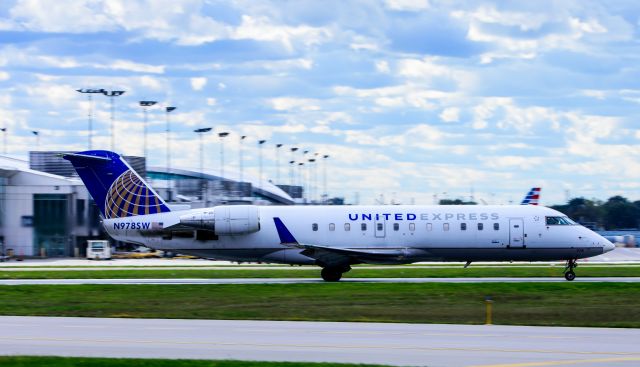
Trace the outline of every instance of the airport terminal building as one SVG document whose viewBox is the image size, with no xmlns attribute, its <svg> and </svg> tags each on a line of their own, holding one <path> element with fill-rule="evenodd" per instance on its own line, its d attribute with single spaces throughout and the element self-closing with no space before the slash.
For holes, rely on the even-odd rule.
<svg viewBox="0 0 640 367">
<path fill-rule="evenodd" d="M 86 240 L 108 238 L 102 229 L 98 209 L 70 163 L 60 157 L 60 152 L 39 151 L 30 153 L 28 161 L 0 156 L 0 252 L 17 256 L 38 256 L 47 257 L 70 256 L 85 256 Z M 267 181 L 260 182 L 249 177 L 241 181 L 232 173 L 225 175 L 156 167 L 147 168 L 143 157 L 123 157 L 142 177 L 146 176 L 150 184 L 168 203 L 170 207 L 193 208 L 226 204 L 253 203 L 263 205 L 290 205 L 299 201 L 277 186 Z"/>
</svg>

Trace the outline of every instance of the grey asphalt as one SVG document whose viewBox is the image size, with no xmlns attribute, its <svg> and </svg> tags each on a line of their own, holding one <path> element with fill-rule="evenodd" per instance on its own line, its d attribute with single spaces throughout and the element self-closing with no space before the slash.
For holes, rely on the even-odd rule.
<svg viewBox="0 0 640 367">
<path fill-rule="evenodd" d="M 589 366 L 636 366 L 640 364 L 640 329 L 628 329 L 498 326 L 352 323 L 196 320 L 74 318 L 34 317 L 0 317 L 0 355 L 47 355 L 103 357 L 229 359 L 276 361 L 312 361 L 441 366 L 557 366 L 566 365 Z"/>
<path fill-rule="evenodd" d="M 225 278 L 215 279 L 193 278 L 171 278 L 167 279 L 6 279 L 0 280 L 0 285 L 63 285 L 96 284 L 122 285 L 131 284 L 156 284 L 160 285 L 193 284 L 294 284 L 323 283 L 323 279 L 317 278 Z M 503 283 L 522 283 L 543 282 L 548 283 L 567 282 L 563 277 L 539 277 L 519 278 L 495 277 L 493 278 L 345 278 L 340 282 L 361 283 Z M 575 279 L 574 282 L 620 282 L 635 283 L 640 282 L 640 277 L 584 277 Z"/>
</svg>

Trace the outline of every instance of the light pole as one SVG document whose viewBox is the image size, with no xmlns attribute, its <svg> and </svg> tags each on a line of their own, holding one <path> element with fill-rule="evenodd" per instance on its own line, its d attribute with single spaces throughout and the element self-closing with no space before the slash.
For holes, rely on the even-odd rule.
<svg viewBox="0 0 640 367">
<path fill-rule="evenodd" d="M 166 160 L 168 179 L 168 200 L 171 201 L 172 199 L 172 191 L 173 187 L 172 176 L 170 171 L 171 165 L 171 158 L 170 153 L 171 149 L 170 128 L 170 113 L 176 109 L 176 107 L 170 106 L 165 107 L 166 117 Z"/>
<path fill-rule="evenodd" d="M 87 94 L 88 102 L 88 128 L 89 132 L 88 137 L 88 150 L 92 150 L 93 121 L 92 116 L 92 95 L 98 93 L 104 93 L 105 89 L 92 89 L 83 88 L 75 90 L 83 94 Z"/>
<path fill-rule="evenodd" d="M 263 168 L 262 151 L 262 147 L 266 140 L 260 140 L 258 141 L 259 147 L 259 182 L 261 188 L 262 186 L 262 176 Z"/>
<path fill-rule="evenodd" d="M 7 153 L 7 138 L 6 140 L 7 134 L 7 128 L 0 128 L 0 132 L 1 130 L 3 133 L 3 154 L 6 155 Z"/>
<path fill-rule="evenodd" d="M 299 163 L 298 164 L 298 173 L 299 177 L 300 185 L 302 189 L 301 194 L 301 200 L 302 198 L 304 203 L 304 183 L 303 185 L 304 180 L 303 175 L 304 164 L 305 163 L 301 162 Z"/>
<path fill-rule="evenodd" d="M 126 91 L 116 90 L 110 90 L 112 91 L 103 90 L 103 94 L 108 97 L 109 97 L 110 101 L 110 109 L 111 117 L 110 115 L 111 123 L 111 150 L 115 152 L 115 97 L 121 96 Z"/>
<path fill-rule="evenodd" d="M 289 160 L 290 168 L 290 190 L 289 194 L 293 197 L 294 176 L 294 169 L 296 161 L 292 160 L 290 162 Z"/>
<path fill-rule="evenodd" d="M 304 166 L 300 167 L 300 179 L 301 185 L 303 188 L 303 192 L 305 191 L 304 189 L 307 183 L 307 181 L 304 174 Z M 302 157 L 301 162 L 306 162 L 306 154 L 309 153 L 309 150 L 306 150 L 302 151 Z M 307 197 L 309 193 L 307 190 Z"/>
<path fill-rule="evenodd" d="M 314 189 L 315 187 L 315 165 L 316 159 L 312 158 L 308 160 L 309 164 L 308 170 L 309 172 L 309 194 L 310 202 L 313 202 L 313 199 L 315 195 Z"/>
<path fill-rule="evenodd" d="M 220 157 L 221 183 L 224 194 L 226 190 L 224 183 L 225 179 L 224 170 L 224 138 L 230 134 L 227 132 L 219 132 L 218 135 L 220 139 Z"/>
<path fill-rule="evenodd" d="M 35 131 L 35 130 L 31 133 L 35 136 L 36 140 L 36 151 L 39 151 L 40 145 L 40 140 L 39 131 Z"/>
<path fill-rule="evenodd" d="M 199 139 L 200 151 L 199 150 L 200 156 L 200 166 L 201 188 L 201 193 L 202 197 L 203 207 L 206 207 L 208 203 L 207 202 L 206 193 L 205 186 L 204 174 L 203 169 L 204 171 L 203 162 L 203 135 L 208 132 L 212 130 L 211 126 L 206 128 L 200 128 L 193 131 L 198 134 Z"/>
<path fill-rule="evenodd" d="M 244 183 L 243 170 L 244 165 L 243 164 L 243 142 L 246 138 L 245 134 L 240 136 L 239 153 L 239 168 L 240 174 L 239 187 L 240 197 L 244 197 L 244 192 L 242 188 Z"/>
<path fill-rule="evenodd" d="M 147 124 L 148 116 L 147 118 L 148 112 L 148 108 L 154 105 L 158 102 L 156 101 L 140 101 L 139 103 L 143 108 L 144 117 L 143 130 L 143 136 L 144 134 L 143 141 L 143 156 L 146 160 L 147 152 Z"/>
<path fill-rule="evenodd" d="M 327 186 L 327 160 L 329 157 L 329 155 L 323 155 L 323 203 L 326 204 L 328 199 Z"/>
<path fill-rule="evenodd" d="M 284 145 L 282 144 L 276 144 L 276 184 L 281 184 L 280 179 L 280 170 L 279 161 L 280 163 L 279 154 L 280 148 Z"/>
<path fill-rule="evenodd" d="M 293 187 L 295 184 L 294 179 L 295 175 L 294 170 L 295 156 L 295 152 L 299 149 L 296 147 L 292 147 L 291 149 L 290 147 L 291 154 L 291 158 L 290 165 L 291 163 L 290 170 L 290 185 Z"/>
</svg>

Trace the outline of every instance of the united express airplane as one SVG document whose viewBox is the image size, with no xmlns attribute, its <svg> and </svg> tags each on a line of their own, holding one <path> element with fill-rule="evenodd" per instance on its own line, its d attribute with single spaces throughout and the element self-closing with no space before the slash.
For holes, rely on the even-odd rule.
<svg viewBox="0 0 640 367">
<path fill-rule="evenodd" d="M 549 208 L 529 205 L 495 206 L 266 206 L 240 205 L 174 211 L 118 154 L 108 151 L 93 150 L 62 156 L 72 163 L 101 211 L 105 228 L 113 239 L 144 245 L 151 248 L 221 260 L 312 265 L 322 266 L 321 277 L 327 281 L 337 281 L 355 264 L 405 264 L 423 261 L 465 261 L 468 265 L 474 261 L 543 261 L 566 260 L 565 279 L 574 280 L 577 259 L 599 255 L 612 250 L 614 246 L 601 236 L 576 223 L 561 213 Z"/>
</svg>

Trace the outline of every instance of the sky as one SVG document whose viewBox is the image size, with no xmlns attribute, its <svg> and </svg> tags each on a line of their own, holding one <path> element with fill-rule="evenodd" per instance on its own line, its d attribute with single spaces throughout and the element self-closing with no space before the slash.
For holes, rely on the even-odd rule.
<svg viewBox="0 0 640 367">
<path fill-rule="evenodd" d="M 143 155 L 143 109 L 137 104 L 142 100 L 159 101 L 148 113 L 148 166 L 166 166 L 166 106 L 178 107 L 171 114 L 171 167 L 199 169 L 199 142 L 194 129 L 212 127 L 214 132 L 203 136 L 206 170 L 220 170 L 220 132 L 231 132 L 224 140 L 225 170 L 239 169 L 240 135 L 248 136 L 242 144 L 244 173 L 259 176 L 259 140 L 266 140 L 262 148 L 264 178 L 290 184 L 289 161 L 331 156 L 300 171 L 316 199 L 323 191 L 323 163 L 327 173 L 327 193 L 360 204 L 388 203 L 431 204 L 437 199 L 473 198 L 480 203 L 517 203 L 532 186 L 542 186 L 542 205 L 563 204 L 569 196 L 605 199 L 616 194 L 640 200 L 640 49 L 639 45 L 640 5 L 633 1 L 444 1 L 422 0 L 339 1 L 79 0 L 3 0 L 0 4 L 0 127 L 6 128 L 7 154 L 27 158 L 29 150 L 87 150 L 89 101 L 75 89 L 90 88 L 127 91 L 115 100 L 115 151 L 128 155 Z M 110 107 L 107 96 L 93 95 L 93 149 L 111 149 Z M 290 147 L 301 148 L 292 158 Z"/>
</svg>

